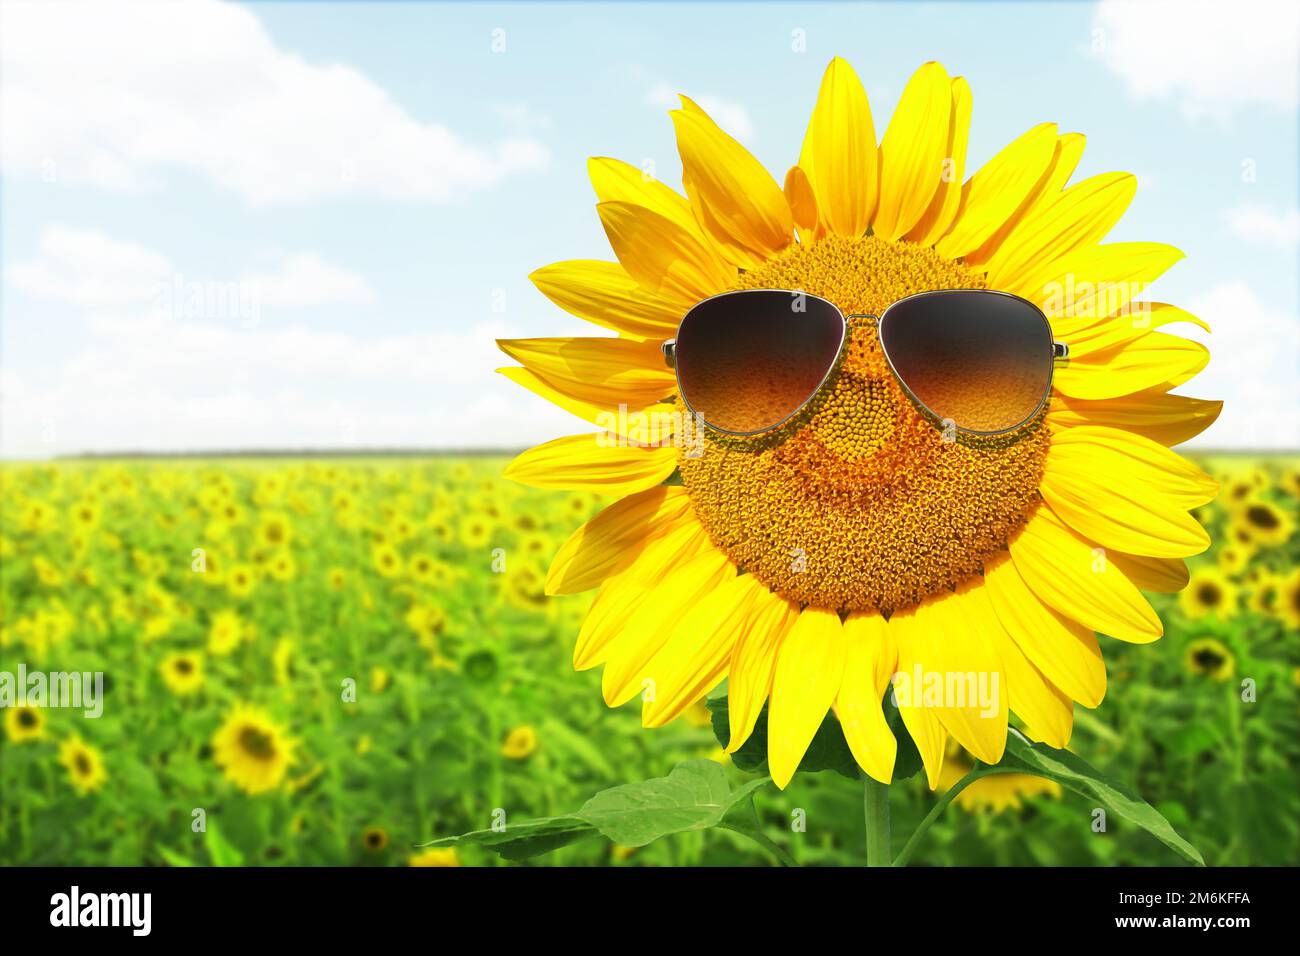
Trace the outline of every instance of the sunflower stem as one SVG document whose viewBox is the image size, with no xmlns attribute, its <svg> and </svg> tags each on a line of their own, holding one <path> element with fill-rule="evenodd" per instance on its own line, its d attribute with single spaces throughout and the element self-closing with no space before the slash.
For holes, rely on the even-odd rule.
<svg viewBox="0 0 1300 956">
<path fill-rule="evenodd" d="M 913 833 L 891 865 L 898 867 L 906 866 L 921 839 L 950 803 L 968 786 L 982 777 L 998 773 L 1021 772 L 1009 767 L 991 766 L 976 763 L 974 767 L 960 780 L 943 794 L 929 813 Z"/>
<path fill-rule="evenodd" d="M 889 785 L 880 783 L 863 772 L 864 800 L 864 811 L 866 838 L 867 866 L 890 866 L 891 857 L 889 799 Z"/>
</svg>

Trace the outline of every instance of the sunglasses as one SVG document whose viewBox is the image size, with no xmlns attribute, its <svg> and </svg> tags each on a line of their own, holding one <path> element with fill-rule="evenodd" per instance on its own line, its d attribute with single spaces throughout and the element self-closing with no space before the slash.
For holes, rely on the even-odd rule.
<svg viewBox="0 0 1300 956">
<path fill-rule="evenodd" d="M 1049 321 L 1036 305 L 1010 293 L 973 289 L 922 292 L 897 300 L 880 315 L 848 315 L 824 298 L 797 291 L 764 289 L 724 292 L 697 303 L 681 320 L 675 338 L 661 343 L 666 362 L 676 371 L 680 395 L 687 407 L 713 431 L 735 436 L 755 436 L 775 429 L 797 415 L 817 395 L 839 363 L 849 338 L 849 320 L 876 321 L 881 347 L 891 371 L 912 402 L 938 425 L 977 435 L 997 435 L 1013 431 L 1036 417 L 1049 398 L 1055 362 L 1068 357 L 1068 346 L 1053 341 Z"/>
</svg>

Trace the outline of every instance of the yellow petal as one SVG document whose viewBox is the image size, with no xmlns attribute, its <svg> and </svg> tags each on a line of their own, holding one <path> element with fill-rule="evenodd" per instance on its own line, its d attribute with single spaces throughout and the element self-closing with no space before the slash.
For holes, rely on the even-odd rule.
<svg viewBox="0 0 1300 956">
<path fill-rule="evenodd" d="M 645 289 L 689 306 L 728 287 L 735 280 L 735 271 L 691 233 L 671 220 L 638 205 L 615 201 L 597 204 L 597 210 L 612 248 L 619 261 L 631 276 Z"/>
<path fill-rule="evenodd" d="M 611 505 L 579 528 L 566 540 L 554 558 L 548 573 L 545 590 L 548 595 L 576 593 L 595 587 L 611 575 L 628 566 L 654 538 L 684 523 L 698 523 L 684 487 L 661 485 L 627 497 Z"/>
<path fill-rule="evenodd" d="M 1083 134 L 1073 132 L 1059 135 L 1054 151 L 1046 181 L 1043 187 L 1024 210 L 1025 217 L 1036 214 L 1046 205 L 1057 198 L 1076 169 L 1081 158 L 1085 145 L 1086 139 Z"/>
<path fill-rule="evenodd" d="M 574 260 L 555 263 L 534 271 L 529 277 L 536 287 L 553 302 L 571 314 L 597 325 L 632 337 L 660 341 L 673 336 L 687 305 L 654 294 L 642 289 L 620 264 L 594 260 Z"/>
<path fill-rule="evenodd" d="M 496 369 L 498 373 L 563 409 L 601 428 L 625 435 L 630 431 L 639 434 L 670 435 L 678 433 L 681 414 L 672 404 L 657 404 L 643 408 L 628 408 L 624 393 L 612 391 L 603 395 L 595 394 L 589 384 L 581 388 L 581 393 L 599 400 L 590 402 L 570 395 L 573 383 L 560 380 L 550 380 L 526 368 L 511 366 Z"/>
<path fill-rule="evenodd" d="M 1165 472 L 1159 471 L 1162 455 L 1136 455 L 1128 453 L 1131 446 L 1066 438 L 1070 431 L 1054 434 L 1053 449 L 1065 448 L 1066 454 L 1048 454 L 1040 487 L 1041 494 L 1058 517 L 1081 534 L 1105 548 L 1159 557 L 1185 557 L 1203 552 L 1211 543 L 1207 532 L 1177 499 L 1160 490 Z M 1155 444 L 1168 456 L 1174 455 Z"/>
<path fill-rule="evenodd" d="M 676 392 L 676 377 L 666 365 L 657 344 L 619 338 L 560 338 L 502 339 L 497 344 L 502 350 L 557 391 L 574 400 L 603 407 L 616 415 L 621 405 L 638 410 Z"/>
<path fill-rule="evenodd" d="M 769 771 L 778 788 L 784 789 L 792 778 L 807 749 L 833 702 L 840 685 L 845 663 L 846 648 L 842 626 L 836 612 L 810 607 L 803 611 L 781 644 L 772 686 L 768 724 L 768 755 Z"/>
<path fill-rule="evenodd" d="M 1075 399 L 1068 396 L 1055 396 L 1046 421 L 1053 431 L 1088 425 L 1106 426 L 1128 430 L 1168 446 L 1177 445 L 1199 434 L 1216 421 L 1223 407 L 1223 402 L 1169 394 L 1161 390 L 1152 389 L 1110 399 L 1093 400 Z"/>
<path fill-rule="evenodd" d="M 895 686 L 891 699 L 897 706 L 904 724 L 920 755 L 931 791 L 936 789 L 940 781 L 948 734 L 934 710 L 922 705 L 923 701 L 910 693 L 910 685 L 904 686 L 902 682 L 907 681 L 914 683 L 917 667 L 926 668 L 930 663 L 927 657 L 929 630 L 923 619 L 926 613 L 919 607 L 892 614 L 888 623 L 898 655 L 897 674 L 894 678 Z"/>
<path fill-rule="evenodd" d="M 787 174 L 783 191 L 790 208 L 796 231 L 801 241 L 806 242 L 811 241 L 815 236 L 818 225 L 819 213 L 816 198 L 806 174 L 800 166 L 792 166 Z"/>
<path fill-rule="evenodd" d="M 882 698 L 896 666 L 897 650 L 893 645 L 888 625 L 877 612 L 858 612 L 849 616 L 844 623 L 844 637 L 846 652 L 844 671 L 834 708 L 851 751 L 860 767 L 874 779 L 887 784 L 891 782 L 896 756 L 896 740 L 886 721 L 882 708 Z"/>
<path fill-rule="evenodd" d="M 733 754 L 748 740 L 770 692 L 780 646 L 799 615 L 799 606 L 771 592 L 756 599 L 754 611 L 734 650 L 729 668 L 728 695 L 730 738 L 726 751 Z"/>
<path fill-rule="evenodd" d="M 1121 570 L 1139 589 L 1160 593 L 1175 593 L 1185 587 L 1189 580 L 1189 573 L 1185 560 L 1174 558 L 1159 558 L 1128 554 L 1117 551 L 1110 551 L 1107 555 L 1108 559 L 1118 565 Z"/>
<path fill-rule="evenodd" d="M 574 650 L 574 668 L 580 671 L 606 662 L 609 647 L 636 614 L 658 581 L 699 555 L 710 543 L 702 526 L 696 520 L 682 520 L 670 529 L 651 538 L 630 563 L 605 579 L 583 622 Z"/>
<path fill-rule="evenodd" d="M 743 268 L 753 268 L 794 242 L 793 220 L 782 190 L 760 163 L 738 142 L 724 132 L 698 108 L 672 111 L 683 170 L 683 181 L 694 208 L 700 213 L 699 222 L 727 260 Z"/>
<path fill-rule="evenodd" d="M 602 678 L 602 691 L 606 704 L 612 707 L 619 706 L 640 693 L 657 696 L 658 690 L 647 666 L 670 637 L 672 625 L 714 590 L 736 575 L 736 568 L 722 551 L 707 545 L 696 556 L 669 572 L 648 588 L 651 592 L 606 649 L 606 660 Z"/>
<path fill-rule="evenodd" d="M 750 574 L 743 574 L 729 580 L 687 611 L 674 627 L 667 641 L 646 666 L 645 672 L 655 689 L 655 694 L 646 696 L 643 708 L 643 727 L 658 727 L 670 722 L 715 687 L 725 675 L 738 640 L 760 596 L 770 592 Z"/>
<path fill-rule="evenodd" d="M 801 150 L 799 166 L 806 174 L 816 198 L 815 207 L 830 231 L 840 235 L 855 237 L 863 235 L 869 226 L 877 204 L 878 166 L 876 135 L 866 93 L 852 66 L 837 56 L 826 68 Z"/>
<path fill-rule="evenodd" d="M 625 162 L 605 157 L 594 157 L 588 160 L 588 173 L 599 202 L 621 201 L 644 207 L 666 218 L 703 241 L 704 237 L 700 231 L 688 200 L 648 173 Z"/>
<path fill-rule="evenodd" d="M 880 144 L 880 185 L 878 202 L 872 225 L 875 236 L 891 241 L 905 235 L 924 215 L 941 182 L 949 147 L 949 126 L 953 103 L 952 82 L 945 69 L 936 62 L 927 62 L 915 72 L 905 88 Z"/>
<path fill-rule="evenodd" d="M 1106 691 L 1106 669 L 1095 633 L 1045 605 L 1030 588 L 1012 560 L 1004 560 L 985 569 L 985 585 L 991 605 L 1004 629 L 1016 645 L 1044 676 L 1071 698 L 1090 708 L 1100 705 Z"/>
<path fill-rule="evenodd" d="M 1004 290 L 1021 296 L 1040 306 L 1051 321 L 1054 335 L 1068 342 L 1072 332 L 1091 326 L 1101 319 L 1123 313 L 1129 302 L 1138 300 L 1155 280 L 1184 256 L 1181 250 L 1166 244 L 1146 242 L 1118 242 L 1097 245 L 1074 251 L 1024 270 L 1017 282 L 1007 285 Z"/>
<path fill-rule="evenodd" d="M 1077 399 L 1096 400 L 1115 398 L 1161 387 L 1173 387 L 1190 379 L 1202 370 L 1209 361 L 1209 350 L 1200 343 L 1164 332 L 1145 332 L 1121 346 L 1071 357 L 1066 365 L 1056 370 L 1053 379 L 1053 387 L 1064 395 Z"/>
<path fill-rule="evenodd" d="M 1025 272 L 1040 261 L 1045 251 L 1056 258 L 1097 244 L 1119 220 L 1136 194 L 1137 177 L 1126 173 L 1109 173 L 1092 177 L 1068 189 L 1027 217 L 1014 228 L 986 264 L 990 287 L 1001 288 L 1015 285 Z"/>
<path fill-rule="evenodd" d="M 1057 464 L 1068 464 L 1075 470 L 1089 467 L 1107 469 L 1104 477 L 1117 484 L 1142 482 L 1153 491 L 1173 499 L 1179 507 L 1189 510 L 1208 503 L 1217 495 L 1219 484 L 1196 465 L 1174 452 L 1151 440 L 1124 430 L 1097 426 L 1081 426 L 1052 435 L 1049 457 L 1055 459 Z"/>
<path fill-rule="evenodd" d="M 948 142 L 940 182 L 927 210 L 908 234 L 908 240 L 924 246 L 932 246 L 946 233 L 956 217 L 961 199 L 972 107 L 971 90 L 963 77 L 957 77 L 952 82 Z"/>
<path fill-rule="evenodd" d="M 1066 748 L 1072 732 L 1073 704 L 1069 696 L 1053 685 L 1029 659 L 1003 628 L 999 627 L 995 638 L 1007 683 L 1010 709 L 1024 722 L 1028 736 L 1058 749 Z"/>
<path fill-rule="evenodd" d="M 1014 564 L 1032 591 L 1048 606 L 1093 630 L 1133 643 L 1146 643 L 1157 639 L 1164 633 L 1161 622 L 1147 601 L 1116 565 L 1106 559 L 1105 551 L 1061 523 L 1048 508 L 1041 508 L 1009 544 Z"/>
<path fill-rule="evenodd" d="M 1009 144 L 984 166 L 964 185 L 956 219 L 951 229 L 935 246 L 937 252 L 946 258 L 957 259 L 977 249 L 1005 224 L 1040 184 L 1055 154 L 1057 143 L 1056 124 L 1045 123 L 1034 127 Z"/>
<path fill-rule="evenodd" d="M 534 487 L 585 490 L 620 496 L 644 490 L 665 481 L 677 467 L 677 450 L 670 442 L 660 447 L 638 447 L 610 432 L 562 437 L 528 450 L 514 459 L 503 472 L 503 477 Z"/>
</svg>

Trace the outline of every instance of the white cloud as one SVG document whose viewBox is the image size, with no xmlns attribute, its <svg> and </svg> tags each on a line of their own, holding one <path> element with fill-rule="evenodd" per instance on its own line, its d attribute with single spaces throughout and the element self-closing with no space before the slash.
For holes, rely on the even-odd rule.
<svg viewBox="0 0 1300 956">
<path fill-rule="evenodd" d="M 1247 205 L 1228 210 L 1226 216 L 1230 233 L 1252 244 L 1285 248 L 1294 248 L 1300 241 L 1300 210 L 1295 209 L 1276 211 L 1260 206 Z"/>
<path fill-rule="evenodd" d="M 162 254 L 131 242 L 116 239 L 96 230 L 51 223 L 42 229 L 34 257 L 8 263 L 4 270 L 4 280 L 13 289 L 37 299 L 72 304 L 106 314 L 151 308 L 195 318 L 229 317 L 240 304 L 261 308 L 299 308 L 338 303 L 366 303 L 374 300 L 374 294 L 362 276 L 324 261 L 314 252 L 298 252 L 280 256 L 274 271 L 227 277 L 182 273 Z M 220 316 L 213 304 L 216 293 L 233 295 Z M 187 310 L 190 301 L 199 303 Z"/>
<path fill-rule="evenodd" d="M 707 112 L 717 125 L 740 142 L 752 143 L 755 137 L 754 126 L 746 109 L 741 105 L 732 101 L 708 95 L 697 96 L 691 95 L 691 99 Z M 672 87 L 666 84 L 657 84 L 648 91 L 646 98 L 647 104 L 661 109 L 678 109 L 681 105 L 680 98 Z"/>
<path fill-rule="evenodd" d="M 1101 0 L 1094 17 L 1094 47 L 1108 67 L 1124 78 L 1133 94 L 1141 98 L 1175 98 L 1188 117 L 1210 116 L 1223 119 L 1240 106 L 1261 102 L 1286 110 L 1296 109 L 1300 82 L 1300 4 L 1287 0 Z"/>
<path fill-rule="evenodd" d="M 1218 421 L 1195 442 L 1203 447 L 1300 449 L 1300 319 L 1262 303 L 1246 282 L 1235 280 L 1217 285 L 1188 306 L 1190 311 L 1206 320 L 1214 331 L 1212 335 L 1189 331 L 1188 336 L 1199 338 L 1209 346 L 1212 357 L 1207 369 L 1178 391 L 1200 397 L 1222 399 L 1225 405 Z"/>
<path fill-rule="evenodd" d="M 167 169 L 199 172 L 254 204 L 290 203 L 345 196 L 442 201 L 545 163 L 548 153 L 540 142 L 523 134 L 488 145 L 469 144 L 446 126 L 415 119 L 369 78 L 345 64 L 311 62 L 277 47 L 254 13 L 243 7 L 202 0 L 180 3 L 125 2 L 82 4 L 20 2 L 5 3 L 0 51 L 0 113 L 5 125 L 0 160 L 5 175 L 28 174 L 121 190 L 152 188 Z"/>
</svg>

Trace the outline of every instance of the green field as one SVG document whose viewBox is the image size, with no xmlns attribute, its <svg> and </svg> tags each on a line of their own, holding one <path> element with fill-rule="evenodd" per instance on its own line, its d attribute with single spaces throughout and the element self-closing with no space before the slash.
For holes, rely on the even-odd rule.
<svg viewBox="0 0 1300 956">
<path fill-rule="evenodd" d="M 663 730 L 643 731 L 637 703 L 612 712 L 601 703 L 599 672 L 573 673 L 570 648 L 591 597 L 545 598 L 544 572 L 558 544 L 603 502 L 588 494 L 536 492 L 499 479 L 504 458 L 370 460 L 206 460 L 9 464 L 0 471 L 0 670 L 104 672 L 103 717 L 52 707 L 4 710 L 0 748 L 0 864 L 265 864 L 406 865 L 430 839 L 490 826 L 497 811 L 516 821 L 575 810 L 597 789 L 664 774 L 683 759 L 706 756 L 727 764 L 702 703 Z M 1143 647 L 1102 638 L 1111 682 L 1097 711 L 1078 710 L 1071 749 L 1151 802 L 1215 865 L 1300 863 L 1300 640 L 1297 514 L 1300 464 L 1295 457 L 1211 456 L 1201 462 L 1224 483 L 1220 500 L 1199 513 L 1216 540 L 1211 552 L 1191 561 L 1193 579 L 1183 595 L 1153 597 L 1167 627 L 1163 640 Z M 927 835 L 913 862 L 928 864 L 1170 864 L 1176 857 L 1156 840 L 1117 821 L 1096 834 L 1086 798 L 996 776 L 966 791 Z M 769 837 L 800 863 L 833 865 L 863 862 L 862 792 L 851 779 L 801 773 L 787 790 L 761 789 L 756 804 Z M 534 860 L 541 865 L 772 864 L 772 856 L 741 836 L 722 830 L 673 836 L 633 850 L 590 839 Z M 918 775 L 893 787 L 894 830 L 905 836 L 936 801 Z M 423 862 L 503 865 L 494 854 L 472 846 L 423 857 Z M 233 741 L 270 757 L 255 768 L 238 759 Z"/>
</svg>

